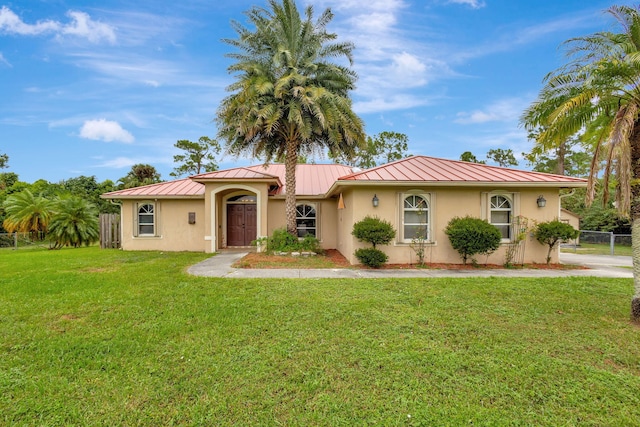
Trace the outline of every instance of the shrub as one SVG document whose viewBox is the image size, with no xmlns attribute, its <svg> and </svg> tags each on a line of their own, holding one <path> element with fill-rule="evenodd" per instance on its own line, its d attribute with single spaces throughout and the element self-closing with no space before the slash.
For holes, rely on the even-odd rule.
<svg viewBox="0 0 640 427">
<path fill-rule="evenodd" d="M 534 230 L 534 236 L 539 243 L 540 243 L 549 247 L 546 260 L 547 265 L 549 265 L 551 257 L 551 252 L 556 245 L 562 241 L 576 238 L 580 232 L 570 225 L 557 220 L 555 220 L 537 224 Z"/>
<path fill-rule="evenodd" d="M 367 216 L 360 221 L 354 224 L 352 234 L 360 241 L 371 243 L 373 248 L 362 248 L 357 250 L 355 254 L 359 261 L 363 264 L 370 267 L 377 268 L 388 260 L 387 254 L 375 248 L 377 244 L 388 244 L 395 236 L 395 231 L 393 227 L 389 222 L 376 217 Z"/>
<path fill-rule="evenodd" d="M 375 248 L 361 248 L 355 251 L 355 255 L 361 263 L 369 267 L 378 268 L 388 260 L 388 256 L 380 250 Z"/>
<path fill-rule="evenodd" d="M 257 239 L 252 242 L 252 245 L 266 245 L 266 252 L 270 253 L 277 252 L 284 252 L 305 251 L 318 253 L 322 253 L 319 240 L 315 237 L 308 234 L 301 240 L 287 232 L 285 228 L 275 229 L 271 237 L 264 237 Z"/>
<path fill-rule="evenodd" d="M 323 251 L 320 246 L 319 240 L 315 237 L 309 234 L 306 234 L 303 239 L 298 241 L 298 245 L 300 250 L 309 252 L 322 253 Z"/>
<path fill-rule="evenodd" d="M 388 221 L 382 220 L 376 217 L 366 216 L 364 219 L 354 224 L 352 233 L 358 240 L 371 243 L 374 249 L 378 244 L 388 244 L 395 236 L 395 231 L 392 225 Z"/>
<path fill-rule="evenodd" d="M 464 264 L 466 264 L 468 259 L 476 254 L 484 254 L 488 255 L 494 252 L 500 246 L 501 238 L 501 234 L 496 227 L 481 219 L 468 216 L 463 218 L 457 217 L 451 219 L 444 231 L 448 236 L 452 246 L 461 256 Z"/>
<path fill-rule="evenodd" d="M 266 248 L 268 252 L 284 252 L 297 251 L 299 243 L 297 238 L 291 234 L 287 232 L 286 228 L 275 229 L 271 237 L 268 238 Z"/>
</svg>

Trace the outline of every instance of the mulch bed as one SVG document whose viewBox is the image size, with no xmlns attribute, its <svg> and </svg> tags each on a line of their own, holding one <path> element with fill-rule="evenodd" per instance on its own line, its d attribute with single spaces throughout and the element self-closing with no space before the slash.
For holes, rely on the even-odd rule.
<svg viewBox="0 0 640 427">
<path fill-rule="evenodd" d="M 316 267 L 301 266 L 301 261 L 299 257 L 275 255 L 268 255 L 261 253 L 250 253 L 239 261 L 236 266 L 242 268 L 314 268 Z M 466 264 L 426 263 L 423 267 L 416 264 L 385 264 L 379 269 L 430 269 L 453 270 L 475 270 L 498 269 L 506 269 L 505 265 L 489 264 Z M 351 265 L 343 255 L 335 249 L 325 250 L 324 255 L 318 255 L 318 257 L 324 257 L 332 266 L 326 268 L 354 268 L 369 269 L 362 265 Z M 587 267 L 575 265 L 555 264 L 535 264 L 515 265 L 508 268 L 511 269 L 530 269 L 553 270 L 587 270 Z"/>
</svg>

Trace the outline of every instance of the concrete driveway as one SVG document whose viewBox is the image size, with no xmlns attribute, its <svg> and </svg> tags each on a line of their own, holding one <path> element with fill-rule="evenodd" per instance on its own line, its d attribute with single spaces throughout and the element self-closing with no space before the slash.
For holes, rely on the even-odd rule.
<svg viewBox="0 0 640 427">
<path fill-rule="evenodd" d="M 334 269 L 238 269 L 230 267 L 236 260 L 241 258 L 247 253 L 235 252 L 223 252 L 209 258 L 189 268 L 188 273 L 198 276 L 211 277 L 240 278 L 389 278 L 467 277 L 564 277 L 587 276 L 617 278 L 633 278 L 631 257 L 561 253 L 560 258 L 561 263 L 587 266 L 588 270 L 499 269 L 491 270 L 476 269 L 466 270 L 447 270 L 425 269 L 394 270 Z"/>
</svg>

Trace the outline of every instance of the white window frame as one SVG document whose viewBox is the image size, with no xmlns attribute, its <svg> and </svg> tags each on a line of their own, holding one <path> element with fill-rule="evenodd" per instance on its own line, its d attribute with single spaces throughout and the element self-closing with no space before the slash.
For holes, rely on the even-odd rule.
<svg viewBox="0 0 640 427">
<path fill-rule="evenodd" d="M 135 236 L 140 237 L 153 237 L 157 236 L 157 230 L 158 220 L 157 222 L 158 208 L 156 202 L 145 201 L 135 204 Z M 152 222 L 150 223 L 140 221 L 141 215 L 148 216 L 152 216 Z M 152 226 L 154 230 L 150 233 L 142 232 L 140 228 L 144 226 L 147 227 Z M 150 212 L 141 213 L 141 210 L 146 206 L 151 206 L 153 212 L 149 213 Z"/>
<path fill-rule="evenodd" d="M 318 204 L 306 201 L 300 201 L 296 203 L 296 226 L 298 229 L 310 230 L 314 230 L 315 232 L 313 236 L 320 241 L 320 236 L 319 229 L 320 231 L 319 222 L 319 208 Z M 313 227 L 308 227 L 304 226 L 302 227 L 298 226 L 298 219 L 309 219 L 313 218 L 315 226 Z M 303 211 L 302 216 L 298 208 L 304 206 L 312 208 L 315 214 L 313 217 L 305 216 Z M 304 236 L 298 236 L 299 240 L 304 238 Z"/>
<path fill-rule="evenodd" d="M 433 196 L 431 193 L 419 192 L 411 192 L 400 193 L 399 204 L 399 243 L 412 243 L 412 238 L 405 238 L 405 225 L 420 225 L 420 223 L 405 223 L 405 211 L 414 212 L 420 211 L 415 206 L 412 208 L 405 208 L 405 202 L 408 197 L 419 197 L 423 199 L 427 205 L 426 210 L 426 237 L 425 241 L 431 244 L 432 240 L 431 228 L 433 221 Z"/>
<path fill-rule="evenodd" d="M 483 217 L 490 225 L 508 225 L 509 237 L 500 239 L 502 243 L 509 243 L 513 242 L 516 234 L 514 227 L 514 222 L 520 213 L 520 193 L 513 193 L 505 191 L 493 191 L 489 193 L 485 193 L 484 203 L 486 209 L 482 209 L 484 213 Z M 492 208 L 492 199 L 497 196 L 505 198 L 511 205 L 509 223 L 495 223 L 491 221 L 491 213 L 495 211 L 497 212 L 502 211 L 503 213 L 507 209 Z"/>
</svg>

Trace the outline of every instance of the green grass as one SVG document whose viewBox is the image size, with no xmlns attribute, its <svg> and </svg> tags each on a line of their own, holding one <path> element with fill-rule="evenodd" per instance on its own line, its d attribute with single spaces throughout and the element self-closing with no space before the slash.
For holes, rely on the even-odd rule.
<svg viewBox="0 0 640 427">
<path fill-rule="evenodd" d="M 205 258 L 204 254 L 132 252 L 83 248 L 54 251 L 0 252 L 0 425 L 50 426 L 67 425 L 328 425 L 332 426 L 371 425 L 497 425 L 600 426 L 637 425 L 640 414 L 640 329 L 628 322 L 632 280 L 591 278 L 527 279 L 301 280 L 238 280 L 189 277 L 184 268 Z"/>
<path fill-rule="evenodd" d="M 561 248 L 561 252 L 578 253 L 590 254 L 599 255 L 611 255 L 610 245 L 608 244 L 580 243 L 578 247 L 575 249 L 572 247 L 565 247 Z M 631 246 L 627 245 L 622 245 L 616 244 L 614 247 L 614 255 L 621 256 L 632 256 L 632 250 Z"/>
</svg>

